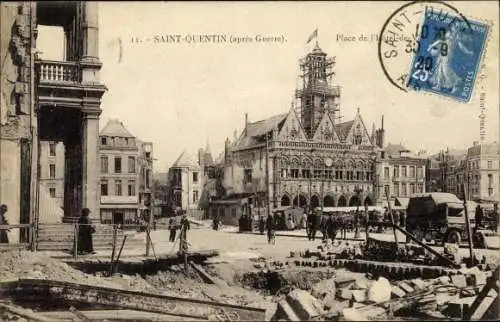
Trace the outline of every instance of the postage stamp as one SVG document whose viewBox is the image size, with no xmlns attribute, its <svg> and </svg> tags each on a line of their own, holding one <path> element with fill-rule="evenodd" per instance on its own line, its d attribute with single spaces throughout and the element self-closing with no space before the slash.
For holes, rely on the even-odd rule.
<svg viewBox="0 0 500 322">
<path fill-rule="evenodd" d="M 426 9 L 417 39 L 416 48 L 410 67 L 406 84 L 409 89 L 425 91 L 449 97 L 462 102 L 469 102 L 471 98 L 475 81 L 484 51 L 489 29 L 487 24 L 469 19 L 465 21 L 459 17 L 430 8 Z"/>
</svg>

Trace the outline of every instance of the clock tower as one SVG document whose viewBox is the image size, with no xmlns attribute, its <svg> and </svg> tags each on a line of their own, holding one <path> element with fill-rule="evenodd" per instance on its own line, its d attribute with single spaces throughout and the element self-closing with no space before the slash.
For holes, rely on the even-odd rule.
<svg viewBox="0 0 500 322">
<path fill-rule="evenodd" d="M 300 60 L 301 80 L 300 88 L 296 90 L 296 97 L 299 102 L 300 117 L 302 125 L 309 139 L 313 137 L 316 130 L 325 112 L 329 113 L 333 120 L 336 120 L 339 109 L 340 93 L 340 86 L 333 86 L 333 75 L 335 74 L 332 70 L 335 63 L 335 58 L 327 56 L 320 48 L 317 42 L 314 49 L 302 59 Z"/>
</svg>

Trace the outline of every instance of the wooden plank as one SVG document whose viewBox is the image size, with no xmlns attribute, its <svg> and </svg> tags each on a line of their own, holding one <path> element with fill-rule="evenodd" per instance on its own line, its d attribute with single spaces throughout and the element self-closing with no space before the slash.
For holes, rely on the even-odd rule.
<svg viewBox="0 0 500 322">
<path fill-rule="evenodd" d="M 483 303 L 485 298 L 489 294 L 492 289 L 497 292 L 497 298 L 499 295 L 499 288 L 497 284 L 500 271 L 500 267 L 497 267 L 495 271 L 493 272 L 492 276 L 488 278 L 487 282 L 469 309 L 464 315 L 464 320 L 471 320 L 472 316 L 474 316 L 477 311 L 483 309 L 480 307 Z"/>
<path fill-rule="evenodd" d="M 217 283 L 202 267 L 196 264 L 192 261 L 189 261 L 190 265 L 199 273 L 204 281 L 210 284 L 217 284 Z"/>
</svg>

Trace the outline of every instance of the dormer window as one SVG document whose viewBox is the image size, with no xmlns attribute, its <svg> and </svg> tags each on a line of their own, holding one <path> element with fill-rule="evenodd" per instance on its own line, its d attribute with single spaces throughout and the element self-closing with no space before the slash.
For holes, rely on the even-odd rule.
<svg viewBox="0 0 500 322">
<path fill-rule="evenodd" d="M 101 144 L 103 145 L 107 145 L 107 138 L 105 137 L 101 137 Z"/>
</svg>

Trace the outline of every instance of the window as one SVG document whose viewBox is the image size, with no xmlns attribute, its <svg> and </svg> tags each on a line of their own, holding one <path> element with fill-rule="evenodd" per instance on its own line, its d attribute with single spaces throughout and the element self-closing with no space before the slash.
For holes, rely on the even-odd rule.
<svg viewBox="0 0 500 322">
<path fill-rule="evenodd" d="M 389 167 L 384 167 L 384 177 L 385 179 L 389 179 Z"/>
<path fill-rule="evenodd" d="M 418 193 L 423 193 L 424 192 L 423 189 L 423 185 L 424 184 L 420 183 L 418 185 Z"/>
<path fill-rule="evenodd" d="M 115 169 L 115 173 L 121 173 L 121 157 L 115 157 L 114 161 Z"/>
<path fill-rule="evenodd" d="M 299 169 L 291 169 L 291 177 L 294 178 L 298 178 L 299 176 Z"/>
<path fill-rule="evenodd" d="M 193 172 L 193 183 L 197 183 L 198 181 L 198 172 Z"/>
<path fill-rule="evenodd" d="M 406 166 L 402 166 L 402 177 L 407 177 L 407 168 Z"/>
<path fill-rule="evenodd" d="M 315 169 L 313 172 L 313 176 L 315 179 L 322 178 L 323 174 L 323 172 L 324 171 L 320 170 Z"/>
<path fill-rule="evenodd" d="M 135 173 L 136 171 L 135 157 L 131 156 L 129 156 L 128 159 L 128 172 L 131 173 Z"/>
<path fill-rule="evenodd" d="M 52 179 L 54 179 L 56 175 L 56 169 L 55 164 L 50 164 L 49 167 L 49 177 Z"/>
<path fill-rule="evenodd" d="M 135 190 L 137 189 L 135 189 L 136 183 L 135 185 L 135 180 L 129 180 L 128 183 L 128 196 L 135 196 L 136 194 Z"/>
<path fill-rule="evenodd" d="M 402 187 L 401 195 L 403 196 L 407 196 L 407 186 L 406 184 L 402 184 L 401 189 Z"/>
<path fill-rule="evenodd" d="M 490 161 L 487 161 L 487 167 L 488 169 L 492 169 L 493 165 L 492 163 L 494 162 Z"/>
<path fill-rule="evenodd" d="M 410 177 L 413 178 L 415 177 L 415 166 L 410 166 Z"/>
<path fill-rule="evenodd" d="M 423 167 L 419 166 L 417 169 L 417 175 L 419 178 L 423 178 L 424 177 L 423 172 Z"/>
<path fill-rule="evenodd" d="M 331 179 L 333 178 L 333 170 L 326 170 L 325 173 L 326 178 Z"/>
<path fill-rule="evenodd" d="M 56 197 L 56 189 L 54 188 L 49 188 L 49 192 L 51 197 L 53 198 Z"/>
<path fill-rule="evenodd" d="M 199 191 L 195 190 L 193 192 L 193 203 L 199 202 L 198 201 L 199 197 L 198 192 Z"/>
<path fill-rule="evenodd" d="M 287 178 L 288 176 L 288 170 L 289 169 L 285 168 L 281 170 L 281 177 L 283 178 Z"/>
<path fill-rule="evenodd" d="M 310 170 L 308 169 L 302 169 L 302 177 L 305 178 L 310 178 L 311 176 Z"/>
<path fill-rule="evenodd" d="M 122 181 L 120 180 L 116 180 L 115 183 L 115 195 L 118 196 L 122 196 Z"/>
<path fill-rule="evenodd" d="M 492 188 L 493 186 L 493 176 L 492 174 L 488 174 L 488 188 Z"/>
<path fill-rule="evenodd" d="M 109 170 L 108 163 L 108 157 L 106 156 L 101 156 L 101 173 L 108 173 L 108 168 Z"/>
<path fill-rule="evenodd" d="M 394 183 L 393 186 L 393 192 L 395 196 L 399 196 L 399 183 Z"/>
<path fill-rule="evenodd" d="M 234 208 L 233 207 L 231 211 L 232 217 L 236 217 L 236 209 Z"/>
<path fill-rule="evenodd" d="M 49 145 L 49 156 L 56 156 L 56 143 L 52 142 L 50 142 Z"/>
<path fill-rule="evenodd" d="M 146 176 L 145 180 L 146 188 L 149 189 L 151 185 L 150 184 L 150 170 L 146 170 L 145 175 Z"/>
<path fill-rule="evenodd" d="M 354 175 L 353 171 L 346 171 L 346 180 L 354 180 Z"/>
<path fill-rule="evenodd" d="M 399 178 L 399 166 L 395 166 L 393 170 L 393 177 L 397 178 L 398 176 Z"/>
<path fill-rule="evenodd" d="M 416 193 L 415 186 L 415 184 L 414 183 L 410 183 L 410 192 L 412 195 Z"/>
<path fill-rule="evenodd" d="M 343 171 L 338 170 L 336 171 L 335 172 L 335 179 L 339 180 L 343 179 Z"/>
<path fill-rule="evenodd" d="M 364 179 L 363 176 L 363 172 L 359 171 L 356 171 L 356 180 L 360 181 Z"/>
<path fill-rule="evenodd" d="M 101 180 L 101 196 L 108 196 L 108 181 L 106 180 Z"/>
<path fill-rule="evenodd" d="M 243 183 L 251 183 L 252 181 L 252 169 L 244 169 L 244 174 Z"/>
<path fill-rule="evenodd" d="M 101 144 L 103 145 L 107 145 L 107 138 L 105 137 L 101 137 Z"/>
</svg>

